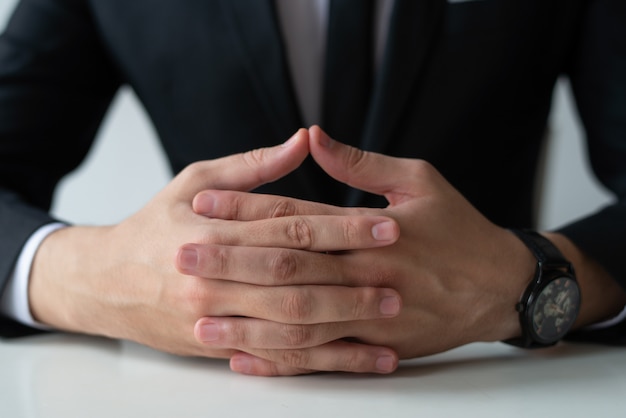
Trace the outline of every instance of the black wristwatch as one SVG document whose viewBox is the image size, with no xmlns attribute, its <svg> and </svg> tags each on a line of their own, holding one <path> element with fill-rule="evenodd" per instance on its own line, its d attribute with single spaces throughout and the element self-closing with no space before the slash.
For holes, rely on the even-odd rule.
<svg viewBox="0 0 626 418">
<path fill-rule="evenodd" d="M 552 346 L 564 337 L 572 327 L 579 313 L 581 297 L 579 288 L 572 265 L 549 240 L 535 231 L 525 230 L 511 230 L 517 237 L 523 241 L 537 260 L 537 264 L 534 277 L 516 306 L 521 324 L 522 337 L 504 341 L 515 346 L 527 348 L 536 348 Z"/>
</svg>

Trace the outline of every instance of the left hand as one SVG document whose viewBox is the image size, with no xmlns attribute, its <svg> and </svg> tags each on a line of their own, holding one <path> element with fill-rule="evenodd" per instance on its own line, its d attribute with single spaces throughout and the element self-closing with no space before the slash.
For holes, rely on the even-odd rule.
<svg viewBox="0 0 626 418">
<path fill-rule="evenodd" d="M 509 232 L 486 219 L 426 161 L 394 158 L 362 151 L 334 141 L 315 126 L 310 132 L 310 152 L 318 164 L 334 178 L 353 187 L 385 196 L 389 203 L 386 209 L 342 208 L 285 198 L 223 191 L 205 191 L 196 196 L 193 210 L 214 218 L 248 221 L 275 217 L 280 207 L 279 215 L 342 215 L 348 217 L 359 215 L 380 215 L 395 219 L 400 227 L 400 238 L 394 245 L 377 248 L 346 248 L 331 255 L 325 264 L 320 264 L 318 253 L 299 254 L 296 270 L 302 275 L 314 276 L 323 285 L 386 287 L 396 289 L 402 298 L 402 312 L 394 318 L 291 326 L 294 335 L 311 336 L 332 326 L 334 335 L 372 345 L 391 347 L 403 359 L 433 354 L 475 341 L 495 341 L 514 337 L 520 333 L 515 305 L 534 272 L 535 261 L 522 243 Z M 316 356 L 327 355 L 333 344 L 342 344 L 340 340 L 311 347 L 306 345 L 306 337 L 300 340 L 300 347 L 285 350 L 281 335 L 262 334 L 258 342 L 259 349 L 236 354 L 230 362 L 234 370 L 255 374 L 279 374 L 278 364 L 286 362 L 305 371 L 314 368 Z M 224 326 L 236 326 L 239 335 L 259 335 L 258 327 L 252 332 L 253 319 L 223 318 L 200 318 L 199 325 L 206 321 L 218 321 Z M 239 340 L 231 335 L 210 343 L 239 349 Z M 214 201 L 208 212 L 202 203 L 208 195 Z M 298 277 L 295 283 L 308 280 Z"/>
</svg>

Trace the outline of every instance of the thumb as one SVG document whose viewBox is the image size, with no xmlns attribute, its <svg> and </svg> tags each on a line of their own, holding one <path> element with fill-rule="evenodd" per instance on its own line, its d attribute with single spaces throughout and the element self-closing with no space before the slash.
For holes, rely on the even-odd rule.
<svg viewBox="0 0 626 418">
<path fill-rule="evenodd" d="M 411 167 L 415 162 L 414 160 L 395 158 L 376 153 L 364 151 L 341 143 L 332 139 L 318 126 L 314 126 L 309 129 L 310 141 L 310 151 L 313 158 L 324 171 L 337 180 L 358 189 L 372 193 L 385 196 L 391 204 L 396 204 L 404 197 L 414 194 L 415 182 L 411 183 L 408 174 Z"/>
<path fill-rule="evenodd" d="M 247 191 L 276 180 L 288 174 L 300 166 L 309 153 L 309 137 L 307 129 L 299 129 L 291 138 L 281 145 L 258 149 L 213 160 L 196 162 L 185 168 L 175 180 L 181 183 L 184 190 L 184 194 L 193 198 L 198 192 L 209 189 Z"/>
</svg>

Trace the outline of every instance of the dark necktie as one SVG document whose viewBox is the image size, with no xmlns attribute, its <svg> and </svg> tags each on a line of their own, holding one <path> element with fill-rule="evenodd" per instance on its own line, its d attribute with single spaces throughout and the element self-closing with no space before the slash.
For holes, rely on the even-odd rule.
<svg viewBox="0 0 626 418">
<path fill-rule="evenodd" d="M 322 114 L 322 126 L 331 136 L 343 142 L 357 145 L 361 138 L 369 105 L 373 74 L 373 0 L 331 0 L 328 27 Z"/>
</svg>

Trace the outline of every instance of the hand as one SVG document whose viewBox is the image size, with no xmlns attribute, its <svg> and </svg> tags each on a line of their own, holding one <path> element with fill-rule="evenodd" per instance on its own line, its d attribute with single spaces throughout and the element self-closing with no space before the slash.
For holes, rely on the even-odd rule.
<svg viewBox="0 0 626 418">
<path fill-rule="evenodd" d="M 188 338 L 186 329 L 191 329 L 199 314 L 214 311 L 216 304 L 231 304 L 234 311 L 243 304 L 231 293 L 226 293 L 224 283 L 196 280 L 178 274 L 172 263 L 180 245 L 187 242 L 206 242 L 211 240 L 212 230 L 209 221 L 192 213 L 190 202 L 196 193 L 205 188 L 247 190 L 282 176 L 295 169 L 308 154 L 308 134 L 301 130 L 284 146 L 258 150 L 211 161 L 194 163 L 185 169 L 141 210 L 118 225 L 110 227 L 69 227 L 51 234 L 42 244 L 33 263 L 29 291 L 31 311 L 36 319 L 57 329 L 133 340 L 162 350 L 183 354 L 226 356 L 230 351 L 201 349 L 193 339 Z"/>
<path fill-rule="evenodd" d="M 335 352 L 351 364 L 374 363 L 360 343 L 391 347 L 402 359 L 436 353 L 474 341 L 496 341 L 516 336 L 520 332 L 515 305 L 534 272 L 535 260 L 522 243 L 512 234 L 488 221 L 457 192 L 434 168 L 424 161 L 393 158 L 361 151 L 333 141 L 315 126 L 310 132 L 310 152 L 318 164 L 333 177 L 354 187 L 386 196 L 390 206 L 383 210 L 341 208 L 290 199 L 231 192 L 205 191 L 194 198 L 194 211 L 215 218 L 248 221 L 286 215 L 286 221 L 307 223 L 310 236 L 326 235 L 331 228 L 313 221 L 324 216 L 343 216 L 348 223 L 362 215 L 387 216 L 396 220 L 402 232 L 399 240 L 391 246 L 359 249 L 357 241 L 329 255 L 298 251 L 292 253 L 290 273 L 282 281 L 286 283 L 316 282 L 325 285 L 388 287 L 398 290 L 403 302 L 401 314 L 394 318 L 304 325 L 296 324 L 280 335 L 262 331 L 265 326 L 244 318 L 202 318 L 196 328 L 198 340 L 203 340 L 201 328 L 210 322 L 220 330 L 207 345 L 234 348 L 245 352 L 234 355 L 230 365 L 236 371 L 255 374 L 281 374 L 283 365 L 310 370 L 328 370 L 329 359 Z M 297 249 L 301 247 L 281 241 L 273 246 Z M 298 336 L 295 343 L 284 335 Z M 316 300 L 308 301 L 304 306 L 314 306 Z"/>
<path fill-rule="evenodd" d="M 51 234 L 41 246 L 34 260 L 29 292 L 31 310 L 36 319 L 57 329 L 133 340 L 170 353 L 230 358 L 234 350 L 214 348 L 198 343 L 193 337 L 194 324 L 199 317 L 231 315 L 287 322 L 302 320 L 324 321 L 330 318 L 349 316 L 358 319 L 389 316 L 380 312 L 380 302 L 389 296 L 397 298 L 396 292 L 388 289 L 356 289 L 335 294 L 326 289 L 272 289 L 255 282 L 266 280 L 254 264 L 262 260 L 254 249 L 240 251 L 238 256 L 249 269 L 240 272 L 249 283 L 239 283 L 237 275 L 228 275 L 230 281 L 205 279 L 181 274 L 175 268 L 176 260 L 184 265 L 194 263 L 188 251 L 178 254 L 179 248 L 185 243 L 206 244 L 236 241 L 238 233 L 248 233 L 243 230 L 238 231 L 218 220 L 211 220 L 193 213 L 191 205 L 194 195 L 207 188 L 216 189 L 248 190 L 287 174 L 298 166 L 308 154 L 308 132 L 302 129 L 285 145 L 193 164 L 182 172 L 139 212 L 117 225 L 109 227 L 69 227 Z M 300 315 L 299 305 L 288 302 L 303 300 L 303 294 L 314 296 L 320 302 L 306 315 Z M 354 301 L 362 310 L 350 313 L 338 306 L 338 297 Z M 217 271 L 225 265 L 216 264 L 222 259 L 217 252 L 215 260 L 197 259 L 207 268 Z M 367 233 L 381 218 L 364 218 L 361 223 Z M 370 240 L 375 245 L 385 245 L 380 241 Z M 291 318 L 293 306 L 298 317 Z M 256 238 L 248 234 L 251 242 Z"/>
</svg>

